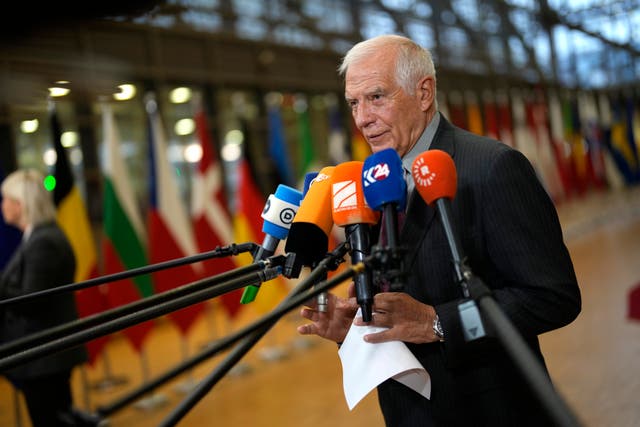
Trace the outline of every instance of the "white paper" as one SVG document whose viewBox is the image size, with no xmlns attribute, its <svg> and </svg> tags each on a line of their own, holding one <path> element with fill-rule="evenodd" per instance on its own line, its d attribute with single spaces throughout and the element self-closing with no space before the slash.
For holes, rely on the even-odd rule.
<svg viewBox="0 0 640 427">
<path fill-rule="evenodd" d="M 363 341 L 364 335 L 381 331 L 386 328 L 368 326 L 358 326 L 352 325 L 339 351 L 343 372 L 343 385 L 345 397 L 350 411 L 370 392 L 380 384 L 391 377 L 429 399 L 430 398 L 431 386 L 430 377 L 428 373 L 402 341 L 394 341 L 374 344 Z"/>
</svg>

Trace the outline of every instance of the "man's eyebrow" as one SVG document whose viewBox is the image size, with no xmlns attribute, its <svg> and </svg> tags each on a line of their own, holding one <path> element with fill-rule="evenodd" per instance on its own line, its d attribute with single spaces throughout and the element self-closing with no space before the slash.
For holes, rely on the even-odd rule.
<svg viewBox="0 0 640 427">
<path fill-rule="evenodd" d="M 364 91 L 363 93 L 364 97 L 374 95 L 383 94 L 387 92 L 386 89 L 381 86 L 377 86 L 372 88 L 371 88 Z M 350 100 L 354 100 L 358 99 L 356 97 L 352 97 L 347 94 L 345 94 L 345 100 L 350 101 Z"/>
<path fill-rule="evenodd" d="M 376 87 L 370 89 L 366 91 L 365 92 L 365 96 L 378 95 L 387 93 L 386 89 L 380 86 L 376 86 Z"/>
</svg>

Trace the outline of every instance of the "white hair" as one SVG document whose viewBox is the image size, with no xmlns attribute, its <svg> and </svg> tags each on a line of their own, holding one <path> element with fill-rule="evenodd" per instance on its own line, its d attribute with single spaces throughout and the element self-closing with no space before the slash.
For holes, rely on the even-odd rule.
<svg viewBox="0 0 640 427">
<path fill-rule="evenodd" d="M 21 221 L 27 224 L 36 225 L 55 220 L 56 214 L 56 210 L 51 193 L 44 188 L 44 176 L 38 171 L 34 169 L 22 169 L 14 172 L 7 176 L 0 187 L 3 197 L 11 198 L 19 202 L 22 207 L 22 214 Z"/>
<path fill-rule="evenodd" d="M 413 93 L 415 89 L 415 85 L 424 77 L 429 76 L 436 78 L 436 71 L 430 51 L 420 46 L 411 40 L 405 37 L 397 35 L 382 35 L 358 43 L 349 50 L 344 57 L 338 69 L 340 75 L 345 76 L 350 65 L 366 57 L 374 56 L 382 49 L 391 47 L 397 51 L 397 55 L 395 75 L 398 85 L 402 87 L 406 93 Z"/>
</svg>

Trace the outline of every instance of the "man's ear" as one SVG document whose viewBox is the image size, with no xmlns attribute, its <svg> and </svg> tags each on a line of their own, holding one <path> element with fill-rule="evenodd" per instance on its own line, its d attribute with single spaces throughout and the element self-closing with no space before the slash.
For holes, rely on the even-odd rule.
<svg viewBox="0 0 640 427">
<path fill-rule="evenodd" d="M 420 80 L 417 89 L 422 111 L 427 111 L 435 101 L 435 80 L 433 76 L 427 76 Z"/>
</svg>

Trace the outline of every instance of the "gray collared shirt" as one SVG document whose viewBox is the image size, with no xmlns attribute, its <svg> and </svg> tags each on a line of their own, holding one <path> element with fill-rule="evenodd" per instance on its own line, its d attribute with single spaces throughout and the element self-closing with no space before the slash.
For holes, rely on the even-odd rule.
<svg viewBox="0 0 640 427">
<path fill-rule="evenodd" d="M 413 163 L 419 154 L 429 149 L 430 146 L 434 137 L 440 121 L 440 113 L 436 111 L 436 113 L 431 121 L 425 129 L 416 143 L 402 159 L 403 168 L 406 182 L 407 182 L 407 193 L 409 198 L 415 186 L 411 171 Z"/>
</svg>

